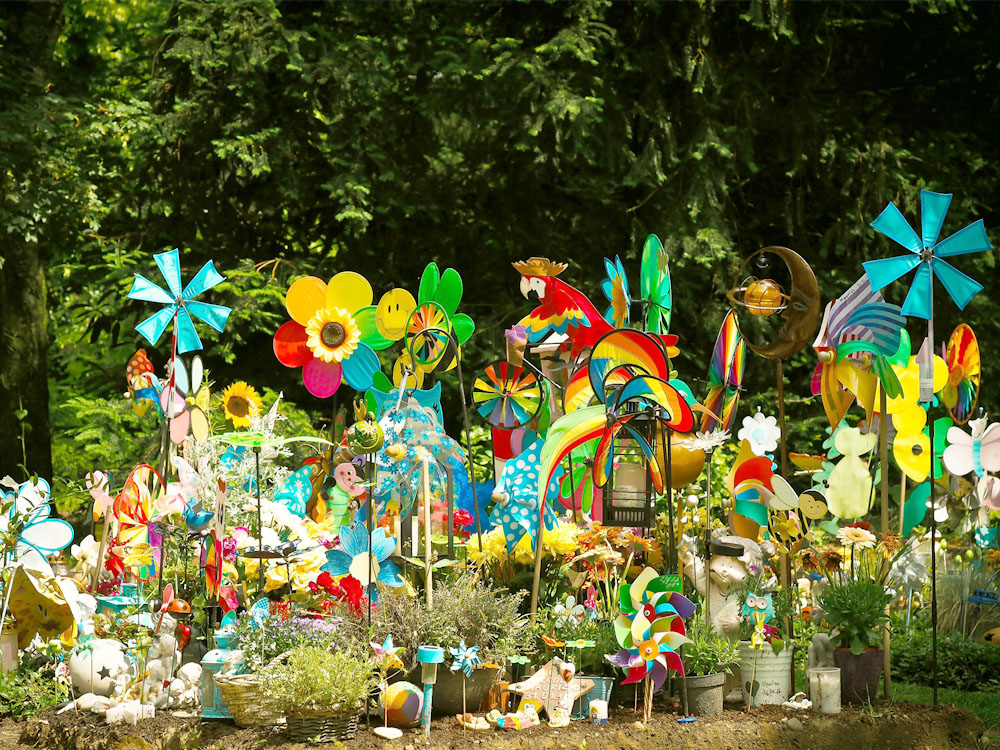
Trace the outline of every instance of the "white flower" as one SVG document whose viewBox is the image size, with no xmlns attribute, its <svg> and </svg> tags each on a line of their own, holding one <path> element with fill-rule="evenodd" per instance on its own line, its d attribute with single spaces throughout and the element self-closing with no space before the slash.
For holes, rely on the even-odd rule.
<svg viewBox="0 0 1000 750">
<path fill-rule="evenodd" d="M 844 527 L 838 530 L 837 535 L 838 540 L 846 547 L 853 549 L 867 549 L 874 548 L 876 541 L 875 535 L 871 532 L 863 528 L 857 527 Z"/>
<path fill-rule="evenodd" d="M 742 422 L 743 426 L 738 433 L 738 438 L 749 442 L 752 451 L 758 456 L 762 456 L 777 449 L 778 441 L 781 436 L 781 432 L 777 425 L 777 419 L 772 416 L 766 416 L 759 411 L 751 417 L 745 417 Z"/>
<path fill-rule="evenodd" d="M 679 445 L 684 448 L 694 451 L 698 450 L 710 452 L 724 444 L 730 438 L 730 433 L 726 430 L 717 429 L 711 432 L 697 432 L 694 437 L 689 437 L 679 441 Z"/>
<path fill-rule="evenodd" d="M 100 543 L 91 535 L 89 535 L 81 540 L 80 544 L 73 544 L 70 551 L 73 558 L 77 561 L 75 568 L 86 573 L 93 570 L 98 564 L 98 555 L 100 551 Z"/>
<path fill-rule="evenodd" d="M 585 611 L 582 604 L 577 604 L 575 597 L 571 595 L 567 597 L 565 604 L 558 604 L 553 609 L 553 614 L 557 617 L 555 625 L 559 628 L 567 627 L 575 623 L 579 623 L 584 619 Z"/>
</svg>

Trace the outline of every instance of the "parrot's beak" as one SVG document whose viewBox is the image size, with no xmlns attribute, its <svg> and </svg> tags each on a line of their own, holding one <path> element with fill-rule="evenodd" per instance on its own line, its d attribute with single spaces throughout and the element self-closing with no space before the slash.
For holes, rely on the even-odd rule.
<svg viewBox="0 0 1000 750">
<path fill-rule="evenodd" d="M 529 299 L 530 285 L 530 279 L 526 277 L 522 276 L 520 283 L 520 291 L 522 295 L 525 299 Z"/>
</svg>

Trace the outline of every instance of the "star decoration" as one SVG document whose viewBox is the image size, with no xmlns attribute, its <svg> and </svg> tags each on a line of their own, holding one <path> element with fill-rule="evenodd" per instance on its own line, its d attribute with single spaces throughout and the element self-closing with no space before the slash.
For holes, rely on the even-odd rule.
<svg viewBox="0 0 1000 750">
<path fill-rule="evenodd" d="M 110 673 L 110 669 L 106 664 L 98 671 L 98 675 L 102 680 L 109 679 L 111 675 Z"/>
<path fill-rule="evenodd" d="M 561 674 L 561 659 L 552 659 L 527 679 L 508 686 L 509 692 L 521 695 L 524 700 L 536 700 L 543 705 L 548 716 L 552 717 L 556 709 L 562 709 L 568 716 L 576 699 L 590 691 L 595 684 L 591 679 L 576 677 L 567 682 Z"/>
</svg>

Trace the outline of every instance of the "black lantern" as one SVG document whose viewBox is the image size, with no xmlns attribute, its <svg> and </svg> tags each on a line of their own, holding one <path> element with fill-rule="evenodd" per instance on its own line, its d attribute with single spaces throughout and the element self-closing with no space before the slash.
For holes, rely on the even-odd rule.
<svg viewBox="0 0 1000 750">
<path fill-rule="evenodd" d="M 622 430 L 614 437 L 610 450 L 608 481 L 604 489 L 603 523 L 608 526 L 641 528 L 645 529 L 653 526 L 655 505 L 655 497 L 647 459 L 639 445 L 626 431 Z M 657 410 L 650 408 L 640 411 L 636 403 L 626 404 L 625 411 L 635 414 L 628 423 L 653 449 L 653 456 L 657 455 L 656 444 L 658 417 Z"/>
</svg>

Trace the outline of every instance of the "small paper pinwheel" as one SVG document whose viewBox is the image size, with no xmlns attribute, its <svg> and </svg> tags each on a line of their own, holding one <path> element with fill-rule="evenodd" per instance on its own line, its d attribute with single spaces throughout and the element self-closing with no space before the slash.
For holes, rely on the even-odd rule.
<svg viewBox="0 0 1000 750">
<path fill-rule="evenodd" d="M 128 298 L 166 305 L 162 309 L 137 325 L 136 329 L 150 344 L 155 345 L 171 321 L 175 321 L 175 332 L 177 343 L 177 353 L 181 354 L 202 349 L 202 344 L 193 323 L 192 316 L 201 320 L 218 332 L 223 331 L 231 309 L 225 306 L 193 301 L 195 297 L 214 287 L 225 278 L 216 269 L 213 261 L 208 261 L 188 284 L 182 288 L 179 254 L 177 248 L 163 253 L 155 254 L 154 259 L 167 285 L 167 291 L 138 273 Z"/>
<path fill-rule="evenodd" d="M 404 665 L 398 654 L 404 650 L 403 647 L 395 647 L 390 634 L 381 645 L 375 642 L 370 642 L 370 645 L 374 652 L 374 662 L 388 670 L 393 669 L 404 670 Z"/>
<path fill-rule="evenodd" d="M 482 659 L 478 656 L 479 646 L 466 647 L 463 639 L 458 648 L 448 648 L 454 659 L 451 667 L 451 671 L 462 671 L 466 677 L 471 677 L 473 670 L 482 664 Z"/>
</svg>

